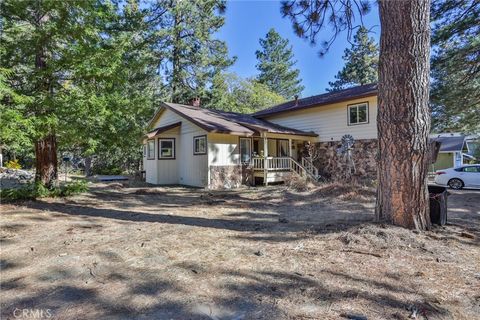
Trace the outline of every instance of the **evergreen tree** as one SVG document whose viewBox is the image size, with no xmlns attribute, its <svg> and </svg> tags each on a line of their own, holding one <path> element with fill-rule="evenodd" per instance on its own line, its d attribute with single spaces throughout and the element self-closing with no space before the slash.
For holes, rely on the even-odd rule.
<svg viewBox="0 0 480 320">
<path fill-rule="evenodd" d="M 432 59 L 432 84 L 431 99 L 433 129 L 438 132 L 447 131 L 458 131 L 466 133 L 475 133 L 480 132 L 480 2 L 472 0 L 445 0 L 433 2 L 432 7 L 433 33 L 432 40 L 434 47 L 434 53 Z"/>
<path fill-rule="evenodd" d="M 373 38 L 368 38 L 368 31 L 365 27 L 361 26 L 354 37 L 353 42 L 350 48 L 345 49 L 343 59 L 346 63 L 342 70 L 335 76 L 335 82 L 329 82 L 330 88 L 326 89 L 329 91 L 341 90 L 352 86 L 368 84 L 378 81 L 378 59 L 379 49 Z"/>
<path fill-rule="evenodd" d="M 150 68 L 145 62 L 145 57 L 137 54 L 139 31 L 127 30 L 135 27 L 133 23 L 123 23 L 120 6 L 109 2 L 104 3 L 96 0 L 74 1 L 17 1 L 9 0 L 2 3 L 2 47 L 1 66 L 10 71 L 2 81 L 12 91 L 2 98 L 2 114 L 6 111 L 14 117 L 19 116 L 30 121 L 20 123 L 28 128 L 29 137 L 35 146 L 36 168 L 36 180 L 47 186 L 52 186 L 57 177 L 57 149 L 76 149 L 90 154 L 103 144 L 112 145 L 113 141 L 128 141 L 132 146 L 132 141 L 140 138 L 141 130 L 147 114 L 151 114 L 151 101 L 147 101 L 149 89 L 139 78 L 148 77 Z M 130 1 L 124 8 L 129 10 L 135 7 L 136 1 Z M 19 101 L 15 96 L 28 97 Z"/>
<path fill-rule="evenodd" d="M 225 0 L 171 1 L 166 1 L 158 0 L 150 9 L 149 21 L 151 21 L 151 29 L 155 31 L 151 44 L 156 48 L 160 66 L 159 71 L 164 81 L 164 89 L 168 95 L 167 99 L 173 102 L 182 103 L 190 103 L 194 97 L 199 97 L 203 100 L 208 99 L 208 89 L 212 82 L 214 75 L 232 65 L 235 60 L 228 57 L 228 51 L 225 42 L 213 38 L 213 36 L 224 24 Z"/>
<path fill-rule="evenodd" d="M 430 1 L 420 0 L 401 1 L 379 0 L 379 12 L 382 29 L 380 43 L 378 95 L 378 184 L 376 210 L 376 219 L 412 229 L 425 230 L 430 228 L 429 204 L 427 185 L 427 171 L 429 156 L 428 136 L 430 129 L 429 97 L 430 55 Z M 291 19 L 295 31 L 301 37 L 309 39 L 313 44 L 321 29 L 329 24 L 333 29 L 333 35 L 323 48 L 328 48 L 339 33 L 344 30 L 352 31 L 356 13 L 361 16 L 368 12 L 370 5 L 367 0 L 319 0 L 315 1 L 293 0 L 282 2 L 282 14 Z"/>
<path fill-rule="evenodd" d="M 293 52 L 288 40 L 283 38 L 273 29 L 270 29 L 265 38 L 259 40 L 261 50 L 256 51 L 256 55 L 258 62 L 256 66 L 260 73 L 257 78 L 259 83 L 266 85 L 272 91 L 282 96 L 286 99 L 291 99 L 302 92 L 304 88 L 301 84 L 301 80 L 299 77 L 300 71 L 294 68 L 296 62 L 294 58 Z"/>
</svg>

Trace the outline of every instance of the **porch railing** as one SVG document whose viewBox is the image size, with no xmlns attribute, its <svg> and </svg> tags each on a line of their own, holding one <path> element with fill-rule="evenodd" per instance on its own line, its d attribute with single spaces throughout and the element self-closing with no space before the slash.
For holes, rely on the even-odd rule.
<svg viewBox="0 0 480 320">
<path fill-rule="evenodd" d="M 314 167 L 312 163 L 305 163 L 309 166 L 307 168 L 290 157 L 276 157 L 258 158 L 256 157 L 252 159 L 253 169 L 256 171 L 292 171 L 303 177 L 309 176 L 316 180 L 318 177 L 318 169 Z"/>
<path fill-rule="evenodd" d="M 302 157 L 301 163 L 302 161 L 302 166 L 308 171 L 312 173 L 315 177 L 316 178 L 320 177 L 319 176 L 318 168 L 314 166 L 314 165 L 310 159 Z"/>
</svg>

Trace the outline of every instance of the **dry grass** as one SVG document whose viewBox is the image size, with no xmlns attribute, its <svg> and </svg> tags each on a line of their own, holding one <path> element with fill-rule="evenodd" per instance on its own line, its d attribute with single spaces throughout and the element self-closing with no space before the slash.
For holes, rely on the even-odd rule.
<svg viewBox="0 0 480 320">
<path fill-rule="evenodd" d="M 0 239 L 2 247 L 1 307 L 2 319 L 11 319 L 14 308 L 50 308 L 56 319 L 340 319 L 356 314 L 373 319 L 406 319 L 414 315 L 419 319 L 475 319 L 480 312 L 480 211 L 480 192 L 470 191 L 456 192 L 450 199 L 449 226 L 424 233 L 417 233 L 395 227 L 373 223 L 373 190 L 327 183 L 306 191 L 298 191 L 280 186 L 217 192 L 177 187 L 154 187 L 111 184 L 96 184 L 91 193 L 63 200 L 57 199 L 2 206 Z"/>
</svg>

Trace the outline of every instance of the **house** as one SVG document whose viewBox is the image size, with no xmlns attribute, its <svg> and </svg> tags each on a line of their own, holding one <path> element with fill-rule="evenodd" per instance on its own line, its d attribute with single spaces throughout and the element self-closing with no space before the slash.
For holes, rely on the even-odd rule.
<svg viewBox="0 0 480 320">
<path fill-rule="evenodd" d="M 440 147 L 436 162 L 429 168 L 431 172 L 438 170 L 454 167 L 458 167 L 463 165 L 469 160 L 474 159 L 471 153 L 469 148 L 469 144 L 466 136 L 458 133 L 445 133 L 441 134 L 433 134 L 429 137 L 434 141 L 440 142 Z"/>
<path fill-rule="evenodd" d="M 317 140 L 317 133 L 298 130 L 274 124 L 254 117 L 250 115 L 206 109 L 199 107 L 163 102 L 149 125 L 150 130 L 144 138 L 144 168 L 146 175 L 146 182 L 154 184 L 179 184 L 199 187 L 220 188 L 239 187 L 242 183 L 252 184 L 256 176 L 267 182 L 278 181 L 288 173 L 294 171 L 300 174 L 309 174 L 293 159 L 298 157 L 295 145 Z M 270 173 L 264 170 L 271 167 Z"/>
<path fill-rule="evenodd" d="M 319 175 L 332 176 L 342 169 L 343 157 L 338 151 L 343 136 L 350 133 L 355 139 L 353 153 L 357 174 L 364 176 L 374 175 L 376 171 L 377 135 L 376 123 L 377 107 L 377 88 L 375 84 L 370 84 L 301 99 L 297 99 L 248 115 L 201 108 L 198 103 L 191 106 L 163 102 L 148 126 L 149 130 L 144 139 L 144 169 L 146 173 L 146 181 L 153 184 L 178 184 L 214 188 L 230 188 L 239 186 L 243 183 L 250 184 L 260 181 L 266 184 L 277 181 L 283 181 L 287 175 L 296 174 L 316 179 Z M 305 145 L 309 142 L 317 145 L 319 157 L 312 163 L 305 153 Z"/>
</svg>

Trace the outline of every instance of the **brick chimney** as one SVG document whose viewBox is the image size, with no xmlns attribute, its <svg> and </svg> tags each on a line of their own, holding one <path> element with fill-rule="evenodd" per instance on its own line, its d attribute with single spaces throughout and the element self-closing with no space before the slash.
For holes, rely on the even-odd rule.
<svg viewBox="0 0 480 320">
<path fill-rule="evenodd" d="M 192 102 L 192 106 L 199 108 L 200 108 L 201 104 L 201 101 L 199 97 L 195 97 L 197 98 L 194 98 Z"/>
</svg>

